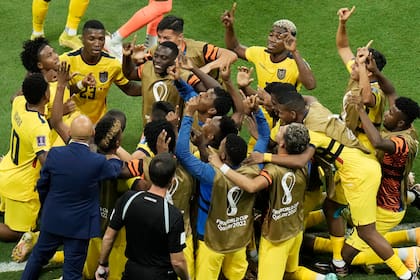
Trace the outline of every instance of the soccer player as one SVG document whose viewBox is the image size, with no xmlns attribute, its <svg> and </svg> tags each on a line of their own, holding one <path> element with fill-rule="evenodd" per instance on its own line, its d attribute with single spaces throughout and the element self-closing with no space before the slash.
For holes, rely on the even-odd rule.
<svg viewBox="0 0 420 280">
<path fill-rule="evenodd" d="M 40 73 L 35 73 L 26 77 L 22 85 L 23 96 L 18 96 L 13 100 L 11 116 L 11 127 L 10 146 L 8 152 L 0 163 L 0 194 L 2 203 L 5 208 L 4 223 L 0 223 L 0 241 L 13 242 L 19 240 L 23 233 L 34 230 L 36 225 L 40 204 L 38 194 L 34 189 L 38 178 L 41 166 L 45 161 L 46 156 L 50 146 L 49 136 L 50 130 L 48 123 L 44 116 L 45 105 L 49 102 L 49 88 L 44 76 Z"/>
<path fill-rule="evenodd" d="M 177 46 L 172 42 L 164 42 L 158 46 L 155 52 L 153 61 L 148 61 L 138 66 L 134 65 L 130 56 L 134 47 L 131 44 L 124 49 L 124 56 L 122 65 L 125 76 L 130 80 L 141 80 L 141 89 L 139 93 L 143 98 L 142 107 L 143 125 L 145 125 L 150 118 L 154 102 L 159 101 L 166 101 L 175 106 L 181 105 L 181 99 L 175 86 L 174 86 L 172 77 L 168 73 L 168 68 L 175 65 L 175 61 L 179 52 Z M 184 71 L 180 74 L 184 79 L 188 80 L 191 75 L 189 71 Z"/>
<path fill-rule="evenodd" d="M 199 106 L 197 109 L 195 117 L 195 123 L 200 128 L 208 118 L 212 118 L 214 116 L 220 116 L 227 115 L 233 107 L 234 111 L 231 117 L 240 128 L 242 122 L 243 108 L 243 103 L 242 98 L 235 88 L 230 78 L 230 66 L 220 71 L 222 78 L 227 89 L 227 91 L 223 89 L 221 85 L 214 78 L 197 68 L 188 57 L 183 56 L 178 61 L 177 67 L 169 73 L 173 76 L 175 85 L 180 95 L 185 102 L 189 101 L 190 98 L 197 96 L 199 97 Z M 191 71 L 208 87 L 208 89 L 199 93 L 194 90 L 194 88 L 181 78 L 179 73 L 181 68 Z"/>
<path fill-rule="evenodd" d="M 274 83 L 267 89 L 272 96 L 273 106 L 281 121 L 287 124 L 293 122 L 303 123 L 309 130 L 312 145 L 303 154 L 282 156 L 272 155 L 272 162 L 285 166 L 297 168 L 304 166 L 317 153 L 336 166 L 338 179 L 341 181 L 336 184 L 334 194 L 325 199 L 323 208 L 327 219 L 333 251 L 333 258 L 331 264 L 332 271 L 341 276 L 348 275 L 348 267 L 353 257 L 352 252 L 344 246 L 344 226 L 342 217 L 335 217 L 335 212 L 341 207 L 348 204 L 352 215 L 352 221 L 358 232 L 359 237 L 369 245 L 378 255 L 396 274 L 401 279 L 411 279 L 415 275 L 407 268 L 393 251 L 391 246 L 376 229 L 376 196 L 380 183 L 380 167 L 377 160 L 366 154 L 367 150 L 341 121 L 333 117 L 330 111 L 324 107 L 313 97 L 302 97 L 291 84 Z M 265 161 L 262 154 L 253 153 L 253 161 L 258 163 Z M 359 164 L 363 160 L 363 165 Z"/>
<path fill-rule="evenodd" d="M 74 94 L 73 99 L 82 113 L 86 115 L 95 123 L 104 115 L 107 109 L 106 100 L 110 88 L 113 82 L 126 94 L 132 96 L 137 96 L 141 94 L 140 85 L 125 78 L 121 68 L 121 64 L 114 58 L 102 51 L 105 40 L 105 28 L 103 24 L 96 20 L 89 20 L 84 24 L 82 38 L 83 44 L 83 48 L 60 55 L 60 61 L 66 61 L 71 67 L 71 71 L 78 74 L 73 75 L 69 85 L 71 94 Z"/>
<path fill-rule="evenodd" d="M 195 40 L 184 37 L 184 21 L 182 18 L 170 15 L 164 17 L 157 27 L 158 39 L 159 44 L 165 41 L 169 41 L 173 42 L 178 46 L 180 53 L 191 59 L 193 64 L 205 73 L 209 73 L 213 78 L 218 79 L 218 69 L 223 69 L 230 65 L 237 60 L 237 55 L 233 52 L 224 48 L 221 48 L 209 43 Z"/>
<path fill-rule="evenodd" d="M 50 94 L 50 98 L 46 108 L 45 116 L 48 121 L 51 117 L 51 112 L 53 105 L 54 97 L 57 90 L 57 71 L 60 64 L 59 57 L 55 50 L 50 45 L 47 39 L 40 37 L 33 40 L 24 41 L 23 50 L 20 55 L 22 63 L 29 74 L 30 73 L 42 73 L 49 84 Z M 70 96 L 70 92 L 66 86 L 64 96 L 63 121 L 68 125 L 70 125 L 72 120 L 80 114 L 80 112 L 77 108 L 74 101 L 71 100 Z M 50 134 L 50 142 L 52 146 L 61 146 L 65 144 L 57 134 L 53 128 Z"/>
<path fill-rule="evenodd" d="M 252 215 L 254 196 L 239 189 L 224 177 L 222 172 L 197 158 L 190 152 L 189 142 L 194 113 L 198 106 L 198 97 L 193 97 L 187 103 L 178 138 L 176 149 L 176 154 L 180 162 L 190 174 L 200 181 L 197 231 L 199 242 L 196 263 L 196 279 L 217 279 L 221 269 L 228 279 L 243 279 L 248 265 L 246 259 L 246 246 L 251 239 L 253 222 Z M 240 163 L 246 156 L 246 143 L 242 138 L 236 135 L 237 130 L 233 121 L 226 116 L 220 117 L 218 116 L 208 120 L 202 129 L 204 135 L 202 139 L 213 139 L 213 147 L 219 148 L 219 153 L 223 159 L 226 168 L 240 168 L 238 171 L 258 175 L 258 168 L 246 167 L 240 167 Z M 255 147 L 263 152 L 268 144 L 269 134 L 269 128 L 260 110 L 257 114 L 259 133 L 259 141 Z"/>
<path fill-rule="evenodd" d="M 297 29 L 295 25 L 292 21 L 285 19 L 278 20 L 274 22 L 268 35 L 267 46 L 254 46 L 248 47 L 241 44 L 238 39 L 235 33 L 234 26 L 236 3 L 234 3 L 232 9 L 223 13 L 222 18 L 222 22 L 225 28 L 225 43 L 227 48 L 235 52 L 240 58 L 253 63 L 257 76 L 258 88 L 264 89 L 267 83 L 276 82 L 290 83 L 296 87 L 299 92 L 302 85 L 310 91 L 316 87 L 316 80 L 308 63 L 301 57 L 300 53 L 297 49 Z M 278 130 L 279 123 L 277 119 L 270 116 L 269 112 L 263 109 L 264 114 L 272 131 L 272 139 L 275 143 L 275 136 Z M 241 89 L 248 95 L 257 93 L 248 84 Z M 248 150 L 252 150 L 252 148 L 255 143 L 255 139 L 252 136 L 249 141 Z"/>
<path fill-rule="evenodd" d="M 157 25 L 162 19 L 164 15 L 172 10 L 172 0 L 149 0 L 149 4 L 146 6 L 140 9 L 124 24 L 116 31 L 111 36 L 106 42 L 105 49 L 111 54 L 120 60 L 122 60 L 122 41 L 133 33 L 145 26 L 147 24 L 145 47 L 150 48 L 157 44 Z"/>
<path fill-rule="evenodd" d="M 382 71 L 386 63 L 385 57 L 378 51 L 369 47 L 369 44 L 365 47 L 358 49 L 356 56 L 353 53 L 350 47 L 347 34 L 346 23 L 356 8 L 354 6 L 351 10 L 344 8 L 339 9 L 337 13 L 339 20 L 338 28 L 336 34 L 336 42 L 337 50 L 347 70 L 350 74 L 349 82 L 343 100 L 343 111 L 341 115 L 346 124 L 366 147 L 370 149 L 372 157 L 375 151 L 363 129 L 357 113 L 357 109 L 354 104 L 350 104 L 346 101 L 349 95 L 360 95 L 372 121 L 377 128 L 381 126 L 386 100 L 384 94 L 379 85 L 375 74 L 368 70 L 369 67 L 367 58 L 369 53 L 371 53 L 379 70 Z"/>
<path fill-rule="evenodd" d="M 298 265 L 299 261 L 299 254 L 303 233 L 303 209 L 304 195 L 307 183 L 307 168 L 292 169 L 273 164 L 266 164 L 258 176 L 251 178 L 231 169 L 227 169 L 225 174 L 234 184 L 247 192 L 254 193 L 269 187 L 269 211 L 264 219 L 259 250 L 258 279 L 283 279 L 284 275 L 291 274 L 293 279 L 336 279 L 335 274 L 321 275 Z M 299 154 L 305 151 L 309 144 L 309 131 L 301 124 L 293 123 L 281 127 L 276 137 L 278 145 L 278 155 L 291 154 Z M 212 153 L 209 158 L 210 162 L 219 169 L 223 168 L 222 162 L 216 153 Z"/>
<path fill-rule="evenodd" d="M 233 51 L 237 54 L 239 58 L 252 62 L 256 70 L 259 88 L 264 88 L 268 82 L 286 82 L 295 85 L 299 91 L 301 84 L 308 90 L 314 89 L 316 85 L 315 79 L 311 70 L 307 62 L 301 57 L 297 47 L 296 38 L 297 30 L 295 24 L 289 20 L 283 19 L 274 22 L 268 37 L 267 47 L 257 46 L 248 47 L 241 45 L 235 34 L 233 25 L 236 3 L 232 10 L 223 12 L 222 21 L 225 27 L 225 43 L 228 49 Z"/>
<path fill-rule="evenodd" d="M 67 47 L 71 49 L 77 49 L 82 47 L 82 43 L 80 39 L 77 34 L 78 26 L 89 4 L 89 0 L 70 0 L 68 10 L 67 20 L 65 28 L 59 38 L 59 42 L 60 46 Z M 46 16 L 48 11 L 49 5 L 50 0 L 32 0 L 32 23 L 33 29 L 31 37 L 31 41 L 36 38 L 45 36 L 44 31 L 44 24 Z"/>
</svg>

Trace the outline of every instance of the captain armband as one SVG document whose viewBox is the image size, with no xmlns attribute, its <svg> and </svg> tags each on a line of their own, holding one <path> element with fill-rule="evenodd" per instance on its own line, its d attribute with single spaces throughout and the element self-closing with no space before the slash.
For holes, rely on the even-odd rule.
<svg viewBox="0 0 420 280">
<path fill-rule="evenodd" d="M 270 186 L 272 183 L 272 179 L 268 172 L 264 169 L 262 169 L 259 174 L 259 175 L 264 177 L 267 181 L 269 184 Z"/>
<path fill-rule="evenodd" d="M 135 159 L 132 160 L 128 162 L 127 163 L 128 168 L 130 173 L 133 177 L 137 177 L 142 176 L 144 172 L 143 169 L 143 160 Z"/>
<path fill-rule="evenodd" d="M 266 162 L 272 162 L 272 154 L 270 153 L 264 153 L 263 156 L 263 161 Z"/>
</svg>

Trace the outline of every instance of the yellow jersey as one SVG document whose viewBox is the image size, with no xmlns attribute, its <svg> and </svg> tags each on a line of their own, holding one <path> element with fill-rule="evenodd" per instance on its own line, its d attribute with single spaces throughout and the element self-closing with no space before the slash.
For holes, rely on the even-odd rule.
<svg viewBox="0 0 420 280">
<path fill-rule="evenodd" d="M 0 163 L 0 195 L 18 201 L 26 201 L 38 198 L 38 194 L 35 190 L 35 186 L 40 174 L 40 163 L 37 159 L 37 154 L 49 150 L 50 146 L 49 136 L 50 130 L 49 125 L 44 116 L 36 111 L 27 110 L 25 96 L 17 96 L 14 100 L 12 105 L 11 120 L 12 130 L 11 128 L 10 146 L 9 150 Z"/>
<path fill-rule="evenodd" d="M 269 53 L 265 52 L 266 47 L 254 46 L 247 48 L 245 53 L 246 59 L 254 64 L 258 81 L 258 86 L 262 88 L 266 87 L 266 83 L 274 82 L 278 82 L 289 83 L 295 86 L 298 91 L 300 91 L 301 85 L 298 79 L 299 75 L 299 71 L 296 62 L 290 53 L 283 61 L 275 63 L 271 61 Z"/>
<path fill-rule="evenodd" d="M 90 73 L 93 73 L 96 81 L 96 87 L 87 87 L 87 88 L 74 96 L 73 99 L 80 111 L 91 119 L 93 123 L 97 123 L 99 120 L 107 111 L 106 102 L 107 95 L 112 83 L 114 83 L 121 86 L 127 84 L 129 81 L 124 75 L 122 71 L 121 65 L 118 60 L 106 53 L 102 51 L 100 60 L 95 64 L 87 64 L 83 59 L 81 55 L 81 49 L 73 51 L 67 52 L 60 56 L 60 61 L 67 61 L 71 66 L 72 72 L 77 72 L 81 74 L 75 76 L 70 82 L 70 84 L 75 84 Z"/>
</svg>

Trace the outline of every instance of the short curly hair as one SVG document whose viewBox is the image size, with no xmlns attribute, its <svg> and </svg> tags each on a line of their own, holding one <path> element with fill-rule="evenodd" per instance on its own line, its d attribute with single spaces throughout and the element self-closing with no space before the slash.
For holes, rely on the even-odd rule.
<svg viewBox="0 0 420 280">
<path fill-rule="evenodd" d="M 226 153 L 231 161 L 233 165 L 238 165 L 246 158 L 247 152 L 247 144 L 243 138 L 233 133 L 231 133 L 226 136 L 226 142 L 225 147 Z"/>
<path fill-rule="evenodd" d="M 395 100 L 395 106 L 404 114 L 405 118 L 405 123 L 406 121 L 407 126 L 410 126 L 414 120 L 420 117 L 420 109 L 418 103 L 409 98 L 405 97 L 400 97 Z"/>
<path fill-rule="evenodd" d="M 302 124 L 298 123 L 292 123 L 288 125 L 287 126 L 284 135 L 285 148 L 288 154 L 299 154 L 306 150 L 309 144 L 310 140 L 308 129 Z"/>
<path fill-rule="evenodd" d="M 39 55 L 43 48 L 49 44 L 48 40 L 42 37 L 39 37 L 33 40 L 28 40 L 23 43 L 23 50 L 20 54 L 20 57 L 23 65 L 28 72 L 33 73 L 39 73 L 40 71 L 37 64 L 39 61 Z"/>
<path fill-rule="evenodd" d="M 22 84 L 22 91 L 25 98 L 28 103 L 34 105 L 38 104 L 45 95 L 46 92 L 48 88 L 48 83 L 45 79 L 43 75 L 40 73 L 34 73 L 32 74 L 27 76 L 24 80 Z"/>
</svg>

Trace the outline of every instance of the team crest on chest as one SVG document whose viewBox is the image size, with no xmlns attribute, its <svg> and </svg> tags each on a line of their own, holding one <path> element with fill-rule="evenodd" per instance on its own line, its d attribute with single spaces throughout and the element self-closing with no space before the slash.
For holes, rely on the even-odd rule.
<svg viewBox="0 0 420 280">
<path fill-rule="evenodd" d="M 101 83 L 105 83 L 108 79 L 108 72 L 106 71 L 102 72 L 100 72 L 99 75 L 99 79 Z"/>
<path fill-rule="evenodd" d="M 282 80 L 283 79 L 285 78 L 286 73 L 286 69 L 277 69 L 277 75 L 278 79 Z"/>
</svg>

